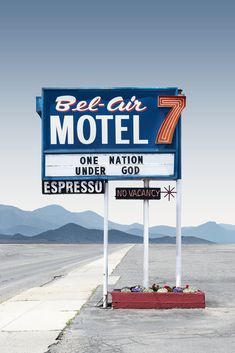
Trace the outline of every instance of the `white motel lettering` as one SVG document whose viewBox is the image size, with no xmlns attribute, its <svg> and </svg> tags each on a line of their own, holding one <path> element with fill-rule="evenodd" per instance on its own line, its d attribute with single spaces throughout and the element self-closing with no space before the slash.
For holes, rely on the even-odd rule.
<svg viewBox="0 0 235 353">
<path fill-rule="evenodd" d="M 133 115 L 133 117 L 129 115 L 97 115 L 94 117 L 90 115 L 82 115 L 78 120 L 75 129 L 74 126 L 74 115 L 64 115 L 62 123 L 58 115 L 50 115 L 50 143 L 54 145 L 58 144 L 62 145 L 67 143 L 71 145 L 75 144 L 75 135 L 77 138 L 78 142 L 84 145 L 89 145 L 95 142 L 100 142 L 104 145 L 109 143 L 109 122 L 114 119 L 115 122 L 114 127 L 114 134 L 115 144 L 120 145 L 127 145 L 131 143 L 136 144 L 148 144 L 148 139 L 140 139 L 140 115 Z M 132 119 L 133 132 L 131 133 L 128 126 L 125 126 L 125 121 L 130 119 Z M 101 136 L 97 136 L 97 125 L 100 124 L 101 130 Z M 84 125 L 89 126 L 89 132 L 88 137 L 84 132 L 85 130 Z M 124 135 L 125 132 L 125 139 Z"/>
</svg>

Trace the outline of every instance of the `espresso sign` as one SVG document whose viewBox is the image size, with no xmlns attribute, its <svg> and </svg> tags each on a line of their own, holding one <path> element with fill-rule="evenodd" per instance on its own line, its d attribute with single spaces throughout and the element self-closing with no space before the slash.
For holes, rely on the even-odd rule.
<svg viewBox="0 0 235 353">
<path fill-rule="evenodd" d="M 46 180 L 42 181 L 42 193 L 45 194 L 100 194 L 104 193 L 104 183 L 103 181 L 87 180 L 53 180 Z"/>
<path fill-rule="evenodd" d="M 119 88 L 115 89 L 43 89 L 42 97 L 37 97 L 37 111 L 42 118 L 42 133 L 43 137 L 42 156 L 42 180 L 99 180 L 122 179 L 140 179 L 144 178 L 177 180 L 181 175 L 180 134 L 180 115 L 185 106 L 185 96 L 180 95 L 177 88 L 156 89 Z"/>
<path fill-rule="evenodd" d="M 133 199 L 138 200 L 160 200 L 161 198 L 161 188 L 116 188 L 116 199 L 127 200 Z"/>
</svg>

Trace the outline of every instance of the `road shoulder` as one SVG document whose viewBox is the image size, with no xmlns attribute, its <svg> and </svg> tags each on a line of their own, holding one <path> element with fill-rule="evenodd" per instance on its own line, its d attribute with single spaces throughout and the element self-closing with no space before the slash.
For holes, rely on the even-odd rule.
<svg viewBox="0 0 235 353">
<path fill-rule="evenodd" d="M 103 275 L 103 258 L 102 258 L 82 266 L 72 271 L 65 276 L 43 286 L 32 288 L 14 297 L 0 305 L 0 339 L 1 353 L 44 353 L 47 349 L 49 345 L 53 344 L 60 333 L 88 300 L 94 290 L 102 283 Z M 125 245 L 122 249 L 113 253 L 109 257 L 109 274 L 113 273 L 112 272 L 122 259 L 133 246 Z M 111 276 L 110 280 L 112 283 L 119 279 Z"/>
</svg>

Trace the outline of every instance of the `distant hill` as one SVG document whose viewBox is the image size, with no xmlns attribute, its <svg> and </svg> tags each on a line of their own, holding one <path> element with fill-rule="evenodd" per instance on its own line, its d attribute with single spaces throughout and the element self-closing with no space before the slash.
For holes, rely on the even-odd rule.
<svg viewBox="0 0 235 353">
<path fill-rule="evenodd" d="M 235 230 L 235 225 L 228 224 L 224 224 L 223 223 L 219 224 L 219 225 L 226 229 L 231 230 Z"/>
<path fill-rule="evenodd" d="M 88 229 L 73 223 L 69 223 L 57 229 L 47 231 L 31 237 L 29 236 L 25 236 L 21 234 L 17 234 L 9 236 L 5 235 L 0 235 L 0 243 L 8 243 L 6 242 L 14 243 L 103 243 L 103 231 L 94 229 Z M 142 239 L 139 237 L 116 230 L 109 230 L 109 243 L 141 243 Z"/>
<path fill-rule="evenodd" d="M 3 234 L 12 236 L 18 233 L 27 236 L 33 236 L 50 230 L 57 229 L 67 224 L 72 223 L 76 224 L 88 229 L 92 229 L 103 230 L 103 217 L 92 211 L 76 212 L 71 212 L 58 205 L 52 205 L 37 209 L 33 211 L 25 211 L 13 206 L 0 205 L 0 234 Z M 192 227 L 182 227 L 182 235 L 186 237 L 191 236 L 218 243 L 235 243 L 235 226 L 224 224 L 218 224 L 215 222 L 208 222 L 201 225 Z M 136 223 L 128 225 L 124 225 L 113 222 L 109 222 L 109 229 L 117 230 L 132 235 L 142 237 L 143 235 L 143 225 Z M 161 225 L 159 226 L 150 227 L 150 238 L 161 238 L 165 236 L 175 237 L 175 227 Z"/>
<path fill-rule="evenodd" d="M 182 235 L 186 237 L 191 236 L 218 243 L 235 243 L 235 227 L 231 225 L 221 225 L 214 222 L 208 222 L 201 225 L 192 227 L 182 227 Z M 176 232 L 175 227 L 166 226 L 161 225 L 149 228 L 150 238 L 154 239 L 165 236 L 169 236 L 174 237 Z M 134 228 L 130 227 L 127 231 L 131 234 L 139 236 L 143 236 L 143 228 L 140 224 L 138 228 L 136 224 Z"/>
<path fill-rule="evenodd" d="M 188 236 L 196 236 L 200 235 L 200 238 L 204 239 L 218 243 L 235 243 L 235 231 L 226 229 L 220 225 L 215 222 L 207 222 L 207 223 L 200 225 L 196 227 L 187 227 L 183 228 L 182 233 L 183 235 Z"/>
<path fill-rule="evenodd" d="M 40 228 L 24 225 L 17 225 L 15 226 L 1 230 L 2 232 L 8 235 L 13 235 L 19 233 L 28 236 L 33 236 L 38 234 L 43 231 L 41 229 L 45 227 L 38 227 Z M 44 229 L 47 230 L 47 229 L 48 228 Z M 49 228 L 51 228 L 50 226 Z"/>
<path fill-rule="evenodd" d="M 103 231 L 94 229 L 88 229 L 72 223 L 71 223 L 54 230 L 50 230 L 37 235 L 32 237 L 21 235 L 23 234 L 17 234 L 9 236 L 5 235 L 0 235 L 0 243 L 84 243 L 103 243 Z M 109 230 L 109 243 L 132 243 L 137 244 L 143 243 L 143 239 L 144 238 L 116 230 Z M 182 242 L 186 244 L 210 244 L 212 243 L 205 240 L 193 237 L 183 237 Z M 175 238 L 173 237 L 165 236 L 160 238 L 150 239 L 150 243 L 154 243 L 175 244 Z"/>
<path fill-rule="evenodd" d="M 31 211 L 24 211 L 14 206 L 10 206 L 0 205 L 0 233 L 8 234 L 12 235 L 18 232 L 22 232 L 26 235 L 34 235 L 46 230 L 51 229 L 58 227 L 56 220 L 54 223 L 53 219 L 48 220 L 48 219 L 41 218 L 37 216 L 37 212 Z"/>
<path fill-rule="evenodd" d="M 103 229 L 103 217 L 92 211 L 76 212 L 71 212 L 60 206 L 56 205 L 52 205 L 37 209 L 33 211 L 24 211 L 16 207 L 12 206 L 0 205 L 0 233 L 12 235 L 16 233 L 21 233 L 24 235 L 29 236 L 36 235 L 44 231 L 51 229 L 55 229 L 69 223 L 74 223 L 87 228 L 99 229 Z M 110 228 L 121 230 L 122 226 L 113 222 L 109 222 Z"/>
</svg>

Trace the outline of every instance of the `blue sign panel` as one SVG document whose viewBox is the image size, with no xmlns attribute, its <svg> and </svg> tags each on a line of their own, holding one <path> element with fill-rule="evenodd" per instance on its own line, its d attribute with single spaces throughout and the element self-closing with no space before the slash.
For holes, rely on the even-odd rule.
<svg viewBox="0 0 235 353">
<path fill-rule="evenodd" d="M 180 115 L 185 105 L 185 97 L 179 94 L 178 88 L 149 89 L 139 88 L 89 89 L 57 89 L 45 88 L 42 92 L 42 97 L 37 97 L 37 111 L 42 119 L 42 165 L 42 180 L 62 180 L 95 179 L 99 180 L 120 179 L 141 179 L 145 178 L 156 179 L 166 179 L 175 180 L 181 177 L 181 162 Z"/>
</svg>

